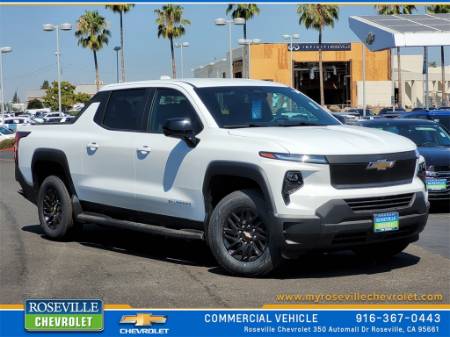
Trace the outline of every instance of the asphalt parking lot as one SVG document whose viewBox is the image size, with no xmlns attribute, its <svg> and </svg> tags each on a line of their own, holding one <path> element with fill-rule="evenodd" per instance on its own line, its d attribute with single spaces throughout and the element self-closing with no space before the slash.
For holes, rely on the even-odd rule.
<svg viewBox="0 0 450 337">
<path fill-rule="evenodd" d="M 198 307 L 259 307 L 265 303 L 275 303 L 275 295 L 282 293 L 298 293 L 302 294 L 370 292 L 387 293 L 443 293 L 445 304 L 450 302 L 450 215 L 441 207 L 434 209 L 421 239 L 388 262 L 380 263 L 361 259 L 349 252 L 305 256 L 297 260 L 288 261 L 275 273 L 260 279 L 234 277 L 227 275 L 217 266 L 205 244 L 198 242 L 189 242 L 88 225 L 80 236 L 70 242 L 54 242 L 45 238 L 38 224 L 36 208 L 17 193 L 19 187 L 14 180 L 14 166 L 12 161 L 0 158 L 0 303 L 21 303 L 28 298 L 101 298 L 106 303 L 125 303 L 135 306 L 175 308 Z"/>
</svg>

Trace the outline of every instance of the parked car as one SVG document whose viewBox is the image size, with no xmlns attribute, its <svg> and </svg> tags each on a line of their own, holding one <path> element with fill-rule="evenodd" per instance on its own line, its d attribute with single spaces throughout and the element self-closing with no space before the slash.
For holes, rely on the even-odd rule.
<svg viewBox="0 0 450 337">
<path fill-rule="evenodd" d="M 14 131 L 17 129 L 17 125 L 22 124 L 30 124 L 30 120 L 28 118 L 20 117 L 10 117 L 4 119 L 3 124 L 6 127 Z"/>
<path fill-rule="evenodd" d="M 450 131 L 450 110 L 423 110 L 419 111 L 416 111 L 404 114 L 401 118 L 413 118 L 426 119 L 431 120 L 437 122 L 447 129 L 447 131 Z"/>
<path fill-rule="evenodd" d="M 386 108 L 382 108 L 379 112 L 378 115 L 384 118 L 396 118 L 400 117 L 407 112 L 406 111 L 406 110 L 402 108 L 395 108 L 395 110 L 391 107 L 384 107 Z"/>
<path fill-rule="evenodd" d="M 409 138 L 417 144 L 419 152 L 425 158 L 426 166 L 426 182 L 428 189 L 429 200 L 450 200 L 450 137 L 447 131 L 437 123 L 431 121 L 416 119 L 377 119 L 379 120 L 363 121 L 360 122 L 362 126 L 370 127 L 385 130 Z"/>
<path fill-rule="evenodd" d="M 49 112 L 51 113 L 47 113 L 41 114 L 37 113 L 33 119 L 35 123 L 60 123 L 62 119 L 66 117 L 67 115 L 61 112 Z"/>
<path fill-rule="evenodd" d="M 13 138 L 15 137 L 15 133 L 11 130 L 4 126 L 1 126 L 0 124 L 0 142 L 4 140 Z"/>
<path fill-rule="evenodd" d="M 358 119 L 359 118 L 354 115 L 345 113 L 335 113 L 337 112 L 331 114 L 342 123 L 345 124 L 350 124 L 348 125 L 356 124 Z"/>
<path fill-rule="evenodd" d="M 412 141 L 384 131 L 342 125 L 317 103 L 290 87 L 272 82 L 234 79 L 184 79 L 123 83 L 104 86 L 90 101 L 73 124 L 32 126 L 20 128 L 16 149 L 16 176 L 25 196 L 37 204 L 40 222 L 45 234 L 55 240 L 67 238 L 82 221 L 181 238 L 205 240 L 219 264 L 230 273 L 251 276 L 265 274 L 273 270 L 284 257 L 294 257 L 309 251 L 353 249 L 356 253 L 374 258 L 389 257 L 402 251 L 411 242 L 417 240 L 426 223 L 429 206 L 423 181 L 424 163 Z"/>
<path fill-rule="evenodd" d="M 364 109 L 360 108 L 350 108 L 346 110 L 345 109 L 344 113 L 349 114 L 351 114 L 358 117 L 363 117 L 364 115 Z M 366 116 L 370 116 L 373 115 L 373 112 L 369 109 L 366 108 Z"/>
</svg>

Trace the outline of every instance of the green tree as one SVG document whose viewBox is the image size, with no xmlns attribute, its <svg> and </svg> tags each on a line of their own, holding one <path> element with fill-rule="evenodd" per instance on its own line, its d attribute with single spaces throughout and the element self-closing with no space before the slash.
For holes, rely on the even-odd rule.
<svg viewBox="0 0 450 337">
<path fill-rule="evenodd" d="M 17 90 L 16 90 L 12 99 L 12 103 L 20 103 L 20 99 L 18 95 Z"/>
<path fill-rule="evenodd" d="M 379 15 L 391 15 L 408 14 L 412 14 L 417 8 L 413 5 L 376 5 L 375 7 Z M 398 84 L 398 103 L 399 107 L 403 107 L 402 83 L 401 80 L 401 64 L 400 47 L 397 47 L 397 62 Z"/>
<path fill-rule="evenodd" d="M 97 91 L 99 90 L 100 84 L 99 69 L 98 67 L 97 52 L 107 45 L 111 34 L 107 27 L 107 23 L 104 17 L 99 14 L 98 11 L 87 11 L 77 20 L 77 28 L 75 35 L 78 39 L 78 44 L 85 48 L 92 50 L 94 58 Z"/>
<path fill-rule="evenodd" d="M 75 86 L 67 81 L 61 81 L 61 97 L 62 107 L 63 111 L 66 111 L 72 107 L 75 102 L 76 104 L 75 97 Z M 58 85 L 57 81 L 53 81 L 50 87 L 46 90 L 46 94 L 43 99 L 45 106 L 49 107 L 53 110 L 58 110 Z"/>
<path fill-rule="evenodd" d="M 170 43 L 170 47 L 172 64 L 172 72 L 173 78 L 176 78 L 176 67 L 174 49 L 174 45 L 173 40 L 182 36 L 185 34 L 185 26 L 190 25 L 190 21 L 184 18 L 183 17 L 183 7 L 178 5 L 167 4 L 169 5 L 163 5 L 161 9 L 157 9 L 153 12 L 156 14 L 156 23 L 158 26 L 157 36 L 169 39 Z"/>
<path fill-rule="evenodd" d="M 260 13 L 260 11 L 259 7 L 255 4 L 230 4 L 227 6 L 226 13 L 227 15 L 231 13 L 231 17 L 234 19 L 237 18 L 241 18 L 245 20 L 243 27 L 243 38 L 247 40 L 247 21 L 252 19 L 252 18 Z"/>
<path fill-rule="evenodd" d="M 445 94 L 446 87 L 445 66 L 445 55 L 444 46 L 441 46 L 440 50 L 441 62 L 441 66 L 442 96 L 442 105 L 447 105 L 447 100 Z M 450 5 L 431 5 L 426 8 L 428 13 L 438 14 L 442 13 L 443 14 L 450 13 Z"/>
<path fill-rule="evenodd" d="M 44 80 L 41 86 L 41 89 L 44 90 L 48 89 L 49 85 L 49 84 L 48 80 Z"/>
<path fill-rule="evenodd" d="M 320 92 L 320 104 L 325 105 L 323 74 L 322 47 L 321 49 L 323 31 L 327 26 L 334 27 L 334 23 L 339 19 L 339 7 L 335 5 L 310 4 L 306 5 L 297 5 L 297 13 L 299 16 L 299 24 L 305 26 L 306 29 L 313 29 L 318 31 L 319 35 L 318 39 L 319 45 L 319 70 Z"/>
<path fill-rule="evenodd" d="M 42 102 L 38 99 L 36 98 L 31 100 L 30 100 L 27 105 L 27 109 L 40 109 L 44 108 L 44 106 Z"/>
<path fill-rule="evenodd" d="M 91 96 L 89 94 L 80 92 L 80 93 L 75 94 L 74 99 L 74 103 L 86 103 L 90 100 Z"/>
<path fill-rule="evenodd" d="M 125 82 L 125 70 L 124 49 L 124 39 L 123 18 L 123 14 L 124 14 L 131 10 L 134 6 L 134 4 L 118 4 L 116 5 L 108 5 L 104 6 L 108 9 L 109 9 L 115 13 L 118 13 L 120 18 L 120 44 L 121 50 L 120 48 L 121 70 L 121 78 L 122 82 Z"/>
</svg>

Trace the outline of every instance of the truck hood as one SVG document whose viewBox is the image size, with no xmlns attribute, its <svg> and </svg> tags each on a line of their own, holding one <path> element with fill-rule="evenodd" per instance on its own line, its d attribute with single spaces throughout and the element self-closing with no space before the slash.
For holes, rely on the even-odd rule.
<svg viewBox="0 0 450 337">
<path fill-rule="evenodd" d="M 355 126 L 334 125 L 332 126 L 312 126 L 290 127 L 262 127 L 235 129 L 229 130 L 229 135 L 272 141 L 285 148 L 289 153 L 304 154 L 330 155 L 359 154 L 369 154 L 392 153 L 416 150 L 416 146 L 413 142 L 406 138 L 392 133 L 370 128 Z M 260 149 L 263 151 L 268 149 Z"/>
</svg>

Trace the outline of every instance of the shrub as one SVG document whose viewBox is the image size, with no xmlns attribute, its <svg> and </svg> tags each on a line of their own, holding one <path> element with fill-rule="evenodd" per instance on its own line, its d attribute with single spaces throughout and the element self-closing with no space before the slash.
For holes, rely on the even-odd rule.
<svg viewBox="0 0 450 337">
<path fill-rule="evenodd" d="M 12 139 L 8 139 L 1 141 L 0 142 L 0 150 L 6 149 L 13 148 L 15 143 L 15 139 L 13 137 Z"/>
</svg>

